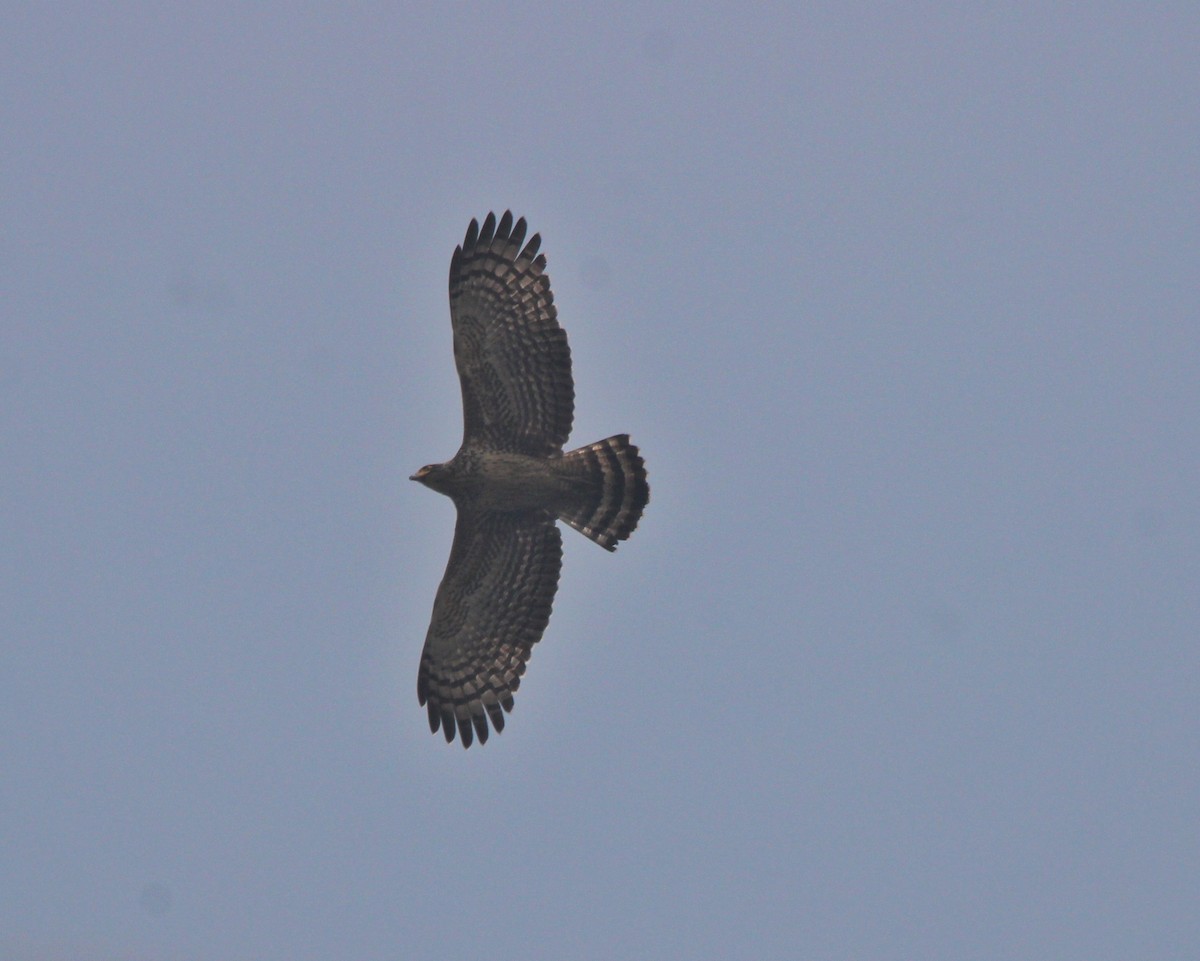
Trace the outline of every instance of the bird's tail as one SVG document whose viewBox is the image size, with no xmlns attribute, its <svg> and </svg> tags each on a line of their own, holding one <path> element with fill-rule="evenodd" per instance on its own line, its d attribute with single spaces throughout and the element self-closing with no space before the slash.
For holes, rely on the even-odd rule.
<svg viewBox="0 0 1200 961">
<path fill-rule="evenodd" d="M 564 467 L 574 479 L 580 479 L 583 492 L 573 497 L 570 505 L 558 511 L 560 519 L 610 551 L 615 551 L 618 541 L 627 539 L 634 530 L 649 499 L 649 489 L 645 467 L 637 447 L 629 442 L 628 435 L 620 434 L 566 453 L 563 457 Z"/>
</svg>

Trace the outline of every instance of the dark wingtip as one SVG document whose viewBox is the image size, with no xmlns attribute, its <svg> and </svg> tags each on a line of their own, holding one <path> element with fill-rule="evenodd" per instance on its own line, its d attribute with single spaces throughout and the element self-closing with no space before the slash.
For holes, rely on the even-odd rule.
<svg viewBox="0 0 1200 961">
<path fill-rule="evenodd" d="M 501 241 L 508 240 L 511 234 L 513 223 L 513 216 L 510 210 L 506 210 L 501 217 L 496 229 L 495 238 Z"/>
<path fill-rule="evenodd" d="M 520 251 L 527 229 L 526 219 L 522 217 L 516 221 L 511 232 L 510 239 L 511 245 L 516 248 L 516 251 Z"/>
<path fill-rule="evenodd" d="M 472 218 L 467 231 L 462 247 L 463 250 L 468 251 L 472 250 L 477 242 L 479 234 L 479 225 L 476 219 Z"/>
<path fill-rule="evenodd" d="M 447 743 L 451 743 L 455 739 L 456 731 L 456 727 L 454 715 L 452 709 L 447 705 L 442 707 L 441 712 L 442 729 Z"/>
<path fill-rule="evenodd" d="M 472 721 L 476 735 L 480 744 L 484 744 L 488 741 L 489 731 L 486 716 L 482 714 L 472 714 Z"/>
<path fill-rule="evenodd" d="M 479 236 L 477 242 L 478 246 L 486 248 L 490 245 L 495 234 L 496 226 L 496 218 L 494 213 L 489 212 L 479 232 Z"/>
</svg>

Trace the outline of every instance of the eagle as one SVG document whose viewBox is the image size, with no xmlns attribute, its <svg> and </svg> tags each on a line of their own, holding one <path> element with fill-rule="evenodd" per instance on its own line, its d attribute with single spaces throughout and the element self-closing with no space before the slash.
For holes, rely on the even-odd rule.
<svg viewBox="0 0 1200 961">
<path fill-rule="evenodd" d="M 559 324 L 538 233 L 526 240 L 527 222 L 507 211 L 498 219 L 490 212 L 481 226 L 474 218 L 450 262 L 449 295 L 455 361 L 461 385 L 464 423 L 462 446 L 449 462 L 424 466 L 410 478 L 454 500 L 457 518 L 448 564 L 437 592 L 418 673 L 418 699 L 427 709 L 431 732 L 443 731 L 447 743 L 460 736 L 464 748 L 487 741 L 490 727 L 502 732 L 533 647 L 547 628 L 561 570 L 560 520 L 611 552 L 634 531 L 649 499 L 647 472 L 638 448 L 622 433 L 564 453 L 573 422 L 574 392 L 570 350 L 565 332 Z"/>
</svg>

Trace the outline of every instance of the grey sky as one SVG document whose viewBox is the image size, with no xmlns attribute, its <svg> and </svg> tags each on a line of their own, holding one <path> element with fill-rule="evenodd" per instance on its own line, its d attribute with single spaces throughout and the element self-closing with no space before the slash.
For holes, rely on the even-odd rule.
<svg viewBox="0 0 1200 961">
<path fill-rule="evenodd" d="M 1200 137 L 1200 16 L 1191 4 L 701 4 L 596 6 L 340 4 L 6 4 L 0 47 L 0 956 L 25 961 L 468 958 L 1176 959 L 1200 944 L 1200 493 Z M 504 734 L 467 753 L 430 735 L 415 693 L 417 659 L 453 532 L 453 506 L 405 478 L 457 449 L 461 421 L 445 294 L 449 257 L 471 218 L 508 206 L 540 232 L 576 366 L 576 443 L 627 430 L 646 455 L 653 497 L 637 534 L 613 557 L 569 530 L 556 608 Z"/>
</svg>

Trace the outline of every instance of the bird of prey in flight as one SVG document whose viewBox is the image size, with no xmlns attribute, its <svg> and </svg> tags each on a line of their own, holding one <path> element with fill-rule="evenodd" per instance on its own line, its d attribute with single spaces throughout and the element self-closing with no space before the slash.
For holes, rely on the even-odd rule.
<svg viewBox="0 0 1200 961">
<path fill-rule="evenodd" d="M 525 241 L 527 223 L 506 211 L 499 220 L 490 212 L 481 226 L 472 219 L 463 242 L 454 252 L 449 272 L 449 296 L 455 360 L 462 391 L 464 430 L 461 448 L 449 462 L 424 466 L 411 478 L 453 499 L 458 517 L 449 560 L 436 597 L 419 669 L 418 699 L 427 708 L 431 731 L 442 729 L 448 743 L 458 734 L 465 748 L 488 739 L 489 726 L 501 732 L 533 647 L 547 627 L 562 565 L 559 519 L 611 552 L 633 532 L 650 497 L 646 471 L 638 450 L 624 433 L 564 453 L 573 420 L 574 394 L 570 352 L 565 331 L 559 326 L 538 234 Z"/>
</svg>

